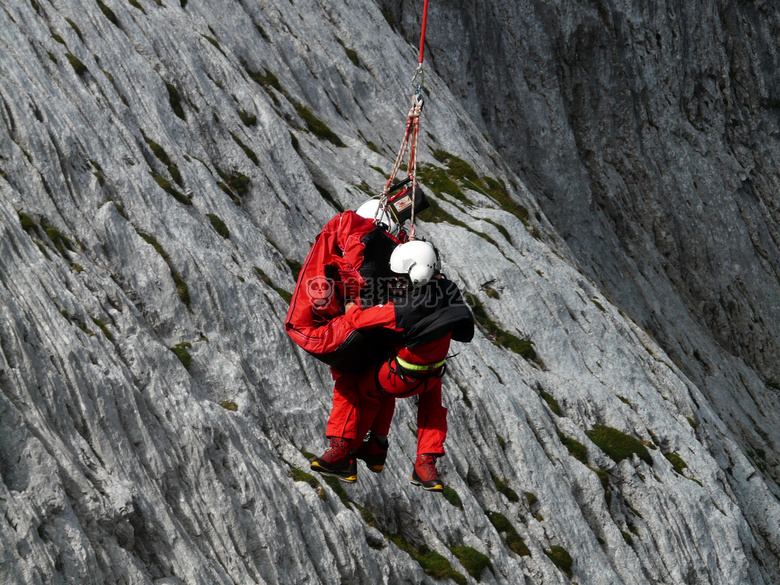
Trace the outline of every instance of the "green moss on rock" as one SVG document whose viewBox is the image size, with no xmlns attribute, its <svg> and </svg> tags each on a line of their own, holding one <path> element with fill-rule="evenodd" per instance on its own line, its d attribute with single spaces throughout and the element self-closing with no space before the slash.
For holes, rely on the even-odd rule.
<svg viewBox="0 0 780 585">
<path fill-rule="evenodd" d="M 452 487 L 446 486 L 443 491 L 443 497 L 453 506 L 462 510 L 463 506 L 461 499 L 457 493 Z"/>
<path fill-rule="evenodd" d="M 450 547 L 450 550 L 453 554 L 458 559 L 461 564 L 473 578 L 479 581 L 483 571 L 491 566 L 491 562 L 488 556 L 469 546 L 462 545 Z"/>
<path fill-rule="evenodd" d="M 231 132 L 229 133 L 233 139 L 242 149 L 248 158 L 257 166 L 259 166 L 259 160 L 255 152 L 245 144 L 241 140 L 235 133 Z"/>
<path fill-rule="evenodd" d="M 466 585 L 467 581 L 465 577 L 460 573 L 454 570 L 448 560 L 440 554 L 424 545 L 420 547 L 416 547 L 412 545 L 400 534 L 393 534 L 391 535 L 386 535 L 389 540 L 394 543 L 397 547 L 406 552 L 421 565 L 425 573 L 438 579 L 451 579 L 460 585 Z"/>
<path fill-rule="evenodd" d="M 113 336 L 108 329 L 106 323 L 100 319 L 92 317 L 92 320 L 98 327 L 103 333 L 107 339 L 113 343 L 114 339 Z"/>
<path fill-rule="evenodd" d="M 575 439 L 566 436 L 561 433 L 558 433 L 560 440 L 574 458 L 587 465 L 588 461 L 587 447 Z"/>
<path fill-rule="evenodd" d="M 565 548 L 556 544 L 549 550 L 544 550 L 545 553 L 552 562 L 568 576 L 571 577 L 572 571 L 573 559 Z"/>
<path fill-rule="evenodd" d="M 524 541 L 509 521 L 503 514 L 496 512 L 488 511 L 487 514 L 490 521 L 499 533 L 503 535 L 508 547 L 519 556 L 530 556 L 531 553 Z"/>
<path fill-rule="evenodd" d="M 563 416 L 563 412 L 558 402 L 552 395 L 548 393 L 540 387 L 539 389 L 540 395 L 545 401 L 552 412 L 558 416 Z"/>
<path fill-rule="evenodd" d="M 604 425 L 595 425 L 593 429 L 586 432 L 586 435 L 606 454 L 617 463 L 635 454 L 649 465 L 652 466 L 653 462 L 646 447 L 637 439 L 614 428 Z"/>
<path fill-rule="evenodd" d="M 178 201 L 183 204 L 190 206 L 192 205 L 191 199 L 186 195 L 177 190 L 170 181 L 158 174 L 152 172 L 152 177 L 158 185 L 166 192 L 172 196 Z"/>
<path fill-rule="evenodd" d="M 503 494 L 509 501 L 514 502 L 518 502 L 519 498 L 516 492 L 507 485 L 505 480 L 503 480 L 496 476 L 492 476 L 493 481 L 496 488 L 498 492 Z"/>
<path fill-rule="evenodd" d="M 192 357 L 187 349 L 191 348 L 191 344 L 187 342 L 182 343 L 178 344 L 170 349 L 177 357 L 184 366 L 188 370 L 192 360 Z"/>
<path fill-rule="evenodd" d="M 101 11 L 111 23 L 118 27 L 120 26 L 119 21 L 113 11 L 100 0 L 96 0 L 99 7 Z"/>
<path fill-rule="evenodd" d="M 284 289 L 276 286 L 272 281 L 259 267 L 255 266 L 254 269 L 258 277 L 266 284 L 272 288 L 289 304 L 292 299 L 292 294 Z"/>
<path fill-rule="evenodd" d="M 324 476 L 323 475 L 323 479 L 328 486 L 333 490 L 340 499 L 345 506 L 348 506 L 349 502 L 349 497 L 346 491 L 339 480 L 334 477 Z"/>
<path fill-rule="evenodd" d="M 312 475 L 291 465 L 291 473 L 294 481 L 306 483 L 319 492 L 319 495 L 322 500 L 326 500 L 326 492 L 322 490 L 321 485 L 317 479 Z"/>
<path fill-rule="evenodd" d="M 237 112 L 241 120 L 245 126 L 255 126 L 257 123 L 257 116 L 249 113 L 242 109 L 238 109 Z"/>
<path fill-rule="evenodd" d="M 168 254 L 157 240 L 151 235 L 138 231 L 138 235 L 153 247 L 157 252 L 161 256 L 168 266 L 173 280 L 176 287 L 179 298 L 189 309 L 190 306 L 190 300 L 188 287 L 184 279 L 179 272 L 174 269 Z"/>
<path fill-rule="evenodd" d="M 533 346 L 533 342 L 528 339 L 523 339 L 500 328 L 498 324 L 488 316 L 484 307 L 477 297 L 467 292 L 465 296 L 467 302 L 471 308 L 477 322 L 485 332 L 489 339 L 495 344 L 510 350 L 516 353 L 527 360 L 535 363 L 543 367 L 543 363 L 539 358 Z"/>
<path fill-rule="evenodd" d="M 183 180 L 177 165 L 173 163 L 168 154 L 162 146 L 151 139 L 142 131 L 141 132 L 143 137 L 147 145 L 158 160 L 164 165 L 165 165 L 174 182 L 183 188 Z M 152 174 L 157 178 L 159 175 Z M 169 193 L 169 189 L 164 187 Z M 180 196 L 185 197 L 185 196 L 179 193 Z M 169 181 L 167 185 L 171 185 Z"/>
<path fill-rule="evenodd" d="M 688 468 L 687 464 L 677 452 L 671 452 L 673 453 L 664 454 L 664 457 L 671 463 L 673 467 L 675 472 L 682 475 L 684 469 Z"/>
<path fill-rule="evenodd" d="M 19 210 L 18 215 L 22 229 L 26 232 L 31 235 L 35 232 L 36 226 L 35 222 L 30 216 L 23 212 Z"/>
<path fill-rule="evenodd" d="M 75 252 L 75 248 L 71 240 L 67 237 L 56 227 L 48 222 L 45 218 L 41 218 L 40 225 L 46 235 L 60 254 L 64 257 L 66 257 L 66 251 Z"/>
<path fill-rule="evenodd" d="M 66 53 L 66 57 L 77 75 L 82 76 L 88 72 L 88 68 L 74 55 L 68 52 Z"/>
<path fill-rule="evenodd" d="M 296 103 L 295 107 L 298 114 L 304 121 L 309 131 L 317 137 L 328 141 L 338 147 L 344 147 L 346 146 L 340 138 L 323 122 L 318 118 L 305 106 Z"/>
<path fill-rule="evenodd" d="M 169 96 L 169 102 L 175 114 L 181 119 L 186 121 L 186 117 L 183 108 L 181 104 L 181 98 L 178 89 L 172 84 L 166 82 L 166 86 Z"/>
<path fill-rule="evenodd" d="M 224 238 L 228 239 L 230 235 L 229 230 L 223 220 L 215 214 L 206 214 L 206 216 L 209 220 L 212 226 L 219 235 Z"/>
</svg>

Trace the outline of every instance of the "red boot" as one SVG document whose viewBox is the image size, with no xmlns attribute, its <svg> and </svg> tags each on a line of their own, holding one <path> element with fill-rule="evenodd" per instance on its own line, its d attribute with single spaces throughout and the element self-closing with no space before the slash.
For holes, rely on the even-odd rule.
<svg viewBox="0 0 780 585">
<path fill-rule="evenodd" d="M 379 473 L 383 471 L 384 466 L 387 455 L 388 444 L 386 440 L 383 445 L 372 432 L 368 437 L 362 444 L 355 454 L 355 457 L 364 461 L 372 472 Z"/>
<path fill-rule="evenodd" d="M 357 471 L 356 460 L 349 448 L 350 443 L 348 439 L 336 437 L 330 438 L 330 448 L 319 458 L 314 459 L 311 464 L 311 469 L 318 472 L 323 475 L 333 476 L 347 483 L 354 483 L 357 479 Z"/>
<path fill-rule="evenodd" d="M 420 486 L 425 490 L 442 492 L 444 488 L 435 466 L 436 456 L 431 454 L 423 454 L 417 456 L 412 476 L 410 480 L 412 484 Z"/>
</svg>

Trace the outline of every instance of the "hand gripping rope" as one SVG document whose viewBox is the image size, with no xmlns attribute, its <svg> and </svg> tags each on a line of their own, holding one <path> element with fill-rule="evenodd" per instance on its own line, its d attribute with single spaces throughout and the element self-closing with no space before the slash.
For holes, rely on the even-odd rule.
<svg viewBox="0 0 780 585">
<path fill-rule="evenodd" d="M 417 83 L 415 91 L 411 99 L 411 105 L 407 117 L 405 134 L 391 173 L 383 190 L 380 202 L 380 209 L 384 210 L 387 204 L 387 198 L 407 151 L 409 152 L 408 175 L 411 185 L 412 212 L 410 223 L 410 241 L 415 239 L 414 213 L 415 201 L 415 192 L 417 188 L 417 152 L 420 117 L 424 103 L 423 94 L 423 86 L 424 76 L 423 67 L 424 45 L 428 4 L 428 0 L 424 0 L 420 43 L 419 48 L 418 64 L 412 82 L 413 87 Z"/>
</svg>

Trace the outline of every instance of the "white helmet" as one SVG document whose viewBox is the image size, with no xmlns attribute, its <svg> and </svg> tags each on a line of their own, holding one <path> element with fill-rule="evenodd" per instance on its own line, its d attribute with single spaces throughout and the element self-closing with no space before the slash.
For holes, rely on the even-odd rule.
<svg viewBox="0 0 780 585">
<path fill-rule="evenodd" d="M 385 209 L 380 209 L 380 201 L 377 199 L 371 199 L 360 205 L 356 212 L 360 216 L 368 219 L 375 220 L 379 223 L 385 224 L 389 233 L 393 235 L 397 235 L 400 225 L 395 221 L 394 221 L 390 213 Z"/>
<path fill-rule="evenodd" d="M 400 245 L 392 252 L 390 260 L 390 267 L 393 272 L 408 275 L 413 285 L 422 286 L 429 282 L 437 270 L 437 255 L 435 249 L 431 243 L 419 240 L 414 240 Z"/>
</svg>

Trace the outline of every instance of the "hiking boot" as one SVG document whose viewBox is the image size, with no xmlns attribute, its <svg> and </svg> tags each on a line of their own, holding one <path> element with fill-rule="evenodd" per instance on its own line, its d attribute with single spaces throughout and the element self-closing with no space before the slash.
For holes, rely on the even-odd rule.
<svg viewBox="0 0 780 585">
<path fill-rule="evenodd" d="M 383 445 L 372 432 L 361 445 L 355 454 L 355 457 L 364 461 L 370 471 L 377 473 L 383 472 L 383 470 L 387 454 L 388 445 L 387 440 Z"/>
<path fill-rule="evenodd" d="M 436 456 L 431 454 L 418 455 L 415 463 L 413 473 L 410 482 L 421 487 L 426 490 L 442 492 L 444 488 L 435 466 Z"/>
<path fill-rule="evenodd" d="M 330 440 L 330 447 L 321 457 L 314 459 L 311 463 L 311 469 L 318 472 L 323 475 L 332 476 L 348 483 L 354 483 L 357 479 L 357 469 L 356 460 L 350 451 L 349 446 L 349 440 L 342 438 L 332 437 Z"/>
</svg>

